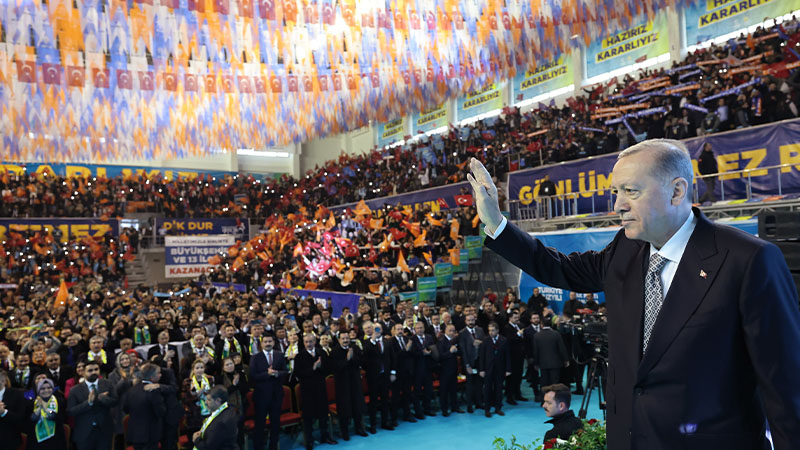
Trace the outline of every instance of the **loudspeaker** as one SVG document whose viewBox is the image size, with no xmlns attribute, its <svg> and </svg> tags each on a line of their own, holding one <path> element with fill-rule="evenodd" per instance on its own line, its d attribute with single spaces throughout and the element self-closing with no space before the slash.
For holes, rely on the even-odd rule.
<svg viewBox="0 0 800 450">
<path fill-rule="evenodd" d="M 785 258 L 791 272 L 800 272 L 800 241 L 771 241 L 780 248 Z"/>
<path fill-rule="evenodd" d="M 796 240 L 800 239 L 800 212 L 794 212 L 782 211 L 780 212 L 768 212 L 760 213 L 758 217 L 758 229 L 759 237 L 765 240 L 772 242 L 786 240 Z"/>
</svg>

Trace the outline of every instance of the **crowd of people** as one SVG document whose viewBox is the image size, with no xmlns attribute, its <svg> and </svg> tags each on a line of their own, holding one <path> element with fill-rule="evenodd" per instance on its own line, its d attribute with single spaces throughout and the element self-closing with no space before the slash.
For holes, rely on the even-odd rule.
<svg viewBox="0 0 800 450">
<path fill-rule="evenodd" d="M 3 297 L 1 316 L 6 319 L 0 332 L 0 436 L 14 450 L 20 445 L 21 433 L 26 435 L 27 448 L 68 449 L 121 448 L 125 444 L 144 449 L 202 448 L 203 439 L 215 440 L 204 448 L 240 448 L 247 434 L 261 450 L 268 423 L 270 448 L 277 448 L 285 387 L 300 414 L 307 449 L 313 447 L 312 426 L 318 419 L 323 443 L 334 443 L 326 422 L 331 414 L 338 420 L 340 437 L 349 441 L 351 431 L 363 437 L 381 427 L 390 431 L 402 420 L 413 422 L 440 413 L 444 416 L 483 409 L 485 416 L 503 415 L 503 405 L 526 401 L 519 386 L 526 379 L 542 402 L 542 386 L 571 381 L 581 393 L 583 376 L 576 345 L 569 341 L 570 334 L 554 331 L 585 308 L 602 313 L 604 307 L 591 300 L 569 304 L 564 316 L 556 317 L 538 291 L 526 302 L 521 302 L 510 288 L 502 298 L 489 289 L 479 304 L 434 308 L 423 303 L 419 308 L 389 292 L 373 306 L 362 300 L 356 312 L 345 308 L 338 319 L 332 318 L 331 305 L 322 305 L 311 298 L 297 298 L 277 289 L 259 296 L 210 287 L 190 286 L 186 293 L 162 300 L 144 287 L 126 291 L 105 282 L 103 286 L 76 283 L 74 300 L 55 308 L 49 290 Z M 219 409 L 230 410 L 208 433 Z M 64 425 L 70 425 L 70 444 Z"/>
</svg>

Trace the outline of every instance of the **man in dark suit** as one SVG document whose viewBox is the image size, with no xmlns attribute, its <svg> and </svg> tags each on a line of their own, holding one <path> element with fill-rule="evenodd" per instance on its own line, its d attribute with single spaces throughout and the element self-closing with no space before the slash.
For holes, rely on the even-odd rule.
<svg viewBox="0 0 800 450">
<path fill-rule="evenodd" d="M 532 294 L 528 300 L 527 305 L 532 314 L 537 314 L 542 315 L 544 308 L 549 307 L 548 302 L 546 298 L 541 294 L 539 288 L 534 288 Z"/>
<path fill-rule="evenodd" d="M 91 361 L 98 361 L 100 368 L 100 374 L 106 378 L 114 369 L 113 355 L 110 355 L 104 347 L 104 338 L 98 334 L 90 338 L 88 351 L 79 358 Z"/>
<path fill-rule="evenodd" d="M 163 421 L 166 414 L 166 404 L 157 384 L 161 377 L 161 367 L 151 363 L 146 363 L 140 369 L 141 381 L 133 386 L 127 394 L 123 409 L 129 416 L 126 439 L 128 444 L 132 444 L 135 450 L 157 450 L 162 437 L 162 431 Z"/>
<path fill-rule="evenodd" d="M 225 387 L 219 385 L 212 388 L 207 395 L 207 405 L 212 414 L 206 418 L 201 429 L 193 434 L 192 440 L 197 450 L 240 450 L 237 442 L 238 430 L 238 418 L 234 408 L 229 408 L 227 403 L 228 399 L 228 393 Z"/>
<path fill-rule="evenodd" d="M 328 404 L 325 377 L 329 365 L 328 356 L 316 343 L 316 339 L 312 332 L 303 336 L 303 346 L 295 358 L 295 367 L 294 371 L 298 378 L 300 386 L 302 418 L 306 450 L 313 449 L 313 421 L 318 419 L 321 435 L 321 443 L 336 444 L 337 442 L 331 438 L 328 428 Z"/>
<path fill-rule="evenodd" d="M 390 374 L 392 405 L 392 426 L 397 427 L 397 418 L 402 408 L 404 420 L 411 422 L 416 422 L 410 411 L 411 393 L 414 377 L 414 361 L 410 352 L 412 344 L 410 335 L 405 335 L 405 331 L 402 323 L 396 323 L 393 327 L 392 331 L 393 337 L 388 340 L 391 357 L 391 367 Z"/>
<path fill-rule="evenodd" d="M 86 362 L 84 368 L 85 381 L 73 387 L 68 398 L 67 414 L 74 419 L 74 428 L 72 432 L 72 439 L 75 443 L 78 450 L 110 450 L 114 428 L 111 411 L 118 401 L 114 386 L 106 379 L 99 379 L 100 371 L 100 359 Z"/>
<path fill-rule="evenodd" d="M 584 307 L 583 303 L 578 300 L 575 291 L 569 293 L 569 300 L 565 303 L 563 307 L 562 314 L 566 316 L 571 320 L 575 315 L 579 315 L 578 310 Z"/>
<path fill-rule="evenodd" d="M 458 358 L 461 354 L 459 347 L 459 337 L 453 324 L 449 324 L 445 329 L 445 334 L 441 340 L 437 343 L 438 349 L 439 361 L 441 365 L 440 378 L 440 402 L 443 416 L 448 417 L 451 410 L 458 413 L 463 413 L 464 411 L 458 407 L 457 392 Z"/>
<path fill-rule="evenodd" d="M 30 365 L 31 356 L 27 353 L 20 352 L 15 357 L 16 364 L 15 368 L 9 372 L 9 377 L 11 382 L 11 386 L 24 392 L 33 389 L 35 375 Z"/>
<path fill-rule="evenodd" d="M 433 395 L 432 379 L 431 374 L 433 363 L 433 351 L 431 347 L 435 347 L 435 341 L 432 336 L 425 333 L 426 326 L 422 319 L 414 324 L 414 335 L 411 339 L 412 344 L 410 352 L 414 361 L 414 383 L 415 411 L 417 419 L 424 419 L 426 415 L 435 416 L 431 408 L 431 403 Z"/>
<path fill-rule="evenodd" d="M 163 330 L 158 333 L 157 340 L 157 344 L 148 349 L 147 358 L 148 361 L 156 363 L 163 367 L 167 367 L 167 361 L 171 361 L 168 366 L 176 370 L 178 366 L 178 350 L 177 345 L 169 344 L 170 338 L 169 331 Z"/>
<path fill-rule="evenodd" d="M 49 353 L 46 358 L 46 368 L 44 372 L 47 376 L 49 378 L 53 381 L 59 392 L 63 394 L 67 379 L 74 377 L 74 371 L 70 366 L 61 366 L 61 356 L 57 353 Z"/>
<path fill-rule="evenodd" d="M 172 450 L 177 448 L 178 438 L 178 430 L 180 422 L 185 413 L 183 406 L 179 398 L 179 383 L 174 371 L 170 367 L 166 367 L 161 361 L 161 376 L 158 382 L 158 390 L 163 397 L 166 409 L 161 441 L 161 449 L 167 449 Z M 160 361 L 160 355 L 155 361 Z M 172 361 L 168 359 L 166 364 Z"/>
<path fill-rule="evenodd" d="M 364 367 L 370 401 L 368 405 L 370 420 L 370 433 L 375 434 L 377 430 L 377 413 L 380 409 L 381 417 L 381 428 L 393 430 L 390 420 L 389 407 L 389 392 L 391 360 L 388 342 L 384 339 L 382 325 L 376 324 L 370 330 L 365 328 L 365 333 L 371 334 L 369 339 L 364 342 Z"/>
<path fill-rule="evenodd" d="M 546 323 L 539 332 L 534 335 L 532 347 L 532 362 L 535 368 L 541 372 L 541 382 L 542 386 L 552 385 L 558 383 L 562 367 L 568 367 L 570 358 L 563 340 L 559 332 L 555 331 Z"/>
<path fill-rule="evenodd" d="M 795 381 L 800 369 L 800 314 L 796 289 L 779 248 L 733 228 L 713 224 L 698 210 L 692 208 L 693 170 L 688 152 L 682 142 L 652 139 L 638 144 L 621 153 L 614 168 L 612 189 L 618 194 L 614 210 L 621 215 L 623 229 L 603 251 L 564 255 L 546 247 L 502 218 L 497 203 L 496 188 L 482 165 L 473 158 L 469 179 L 475 191 L 479 214 L 486 225 L 488 246 L 537 279 L 549 285 L 582 292 L 605 291 L 608 318 L 609 368 L 607 391 L 608 448 L 618 449 L 725 448 L 742 450 L 768 447 L 765 436 L 767 421 L 776 450 L 800 448 L 800 385 Z"/>
<path fill-rule="evenodd" d="M 467 412 L 472 413 L 476 407 L 478 409 L 482 408 L 482 379 L 478 373 L 478 351 L 479 347 L 485 339 L 484 330 L 476 325 L 476 317 L 474 313 L 468 313 L 465 317 L 465 328 L 461 330 L 459 337 L 462 354 L 462 361 L 466 375 L 466 394 Z"/>
<path fill-rule="evenodd" d="M 485 413 L 486 417 L 491 417 L 491 407 L 494 406 L 496 414 L 503 416 L 502 406 L 503 400 L 503 381 L 511 372 L 511 364 L 509 356 L 508 342 L 505 337 L 499 335 L 499 326 L 494 322 L 490 322 L 488 326 L 489 336 L 479 347 L 479 374 L 484 381 L 484 387 L 483 392 Z"/>
<path fill-rule="evenodd" d="M 342 332 L 339 337 L 339 345 L 333 348 L 330 355 L 330 366 L 335 382 L 337 413 L 341 436 L 345 441 L 349 441 L 349 421 L 353 420 L 356 434 L 364 437 L 368 436 L 363 425 L 363 419 L 364 399 L 360 372 L 363 356 L 361 350 L 350 341 L 350 335 Z"/>
<path fill-rule="evenodd" d="M 274 450 L 278 448 L 281 409 L 283 398 L 283 384 L 288 373 L 286 360 L 283 353 L 274 349 L 275 339 L 271 333 L 260 338 L 262 350 L 252 356 L 250 360 L 250 377 L 254 387 L 253 399 L 255 412 L 255 421 L 256 425 L 253 433 L 254 449 L 262 450 L 264 442 L 264 429 L 266 418 L 269 414 L 270 420 L 270 432 L 269 449 Z"/>
<path fill-rule="evenodd" d="M 30 416 L 30 410 L 27 402 L 23 396 L 22 392 L 10 386 L 8 376 L 5 371 L 0 370 L 0 442 L 9 449 L 17 449 L 21 442 L 21 432 L 25 427 Z"/>
<path fill-rule="evenodd" d="M 508 341 L 509 345 L 509 353 L 511 364 L 511 373 L 506 380 L 505 390 L 508 403 L 512 405 L 517 405 L 517 400 L 524 401 L 528 400 L 521 395 L 521 385 L 524 361 L 524 341 L 523 337 L 524 331 L 520 326 L 520 315 L 519 310 L 513 309 L 509 315 L 509 321 L 504 330 L 504 335 Z"/>
<path fill-rule="evenodd" d="M 222 327 L 222 333 L 218 337 L 215 344 L 215 355 L 217 359 L 217 364 L 221 367 L 222 360 L 233 353 L 237 353 L 242 356 L 243 360 L 247 360 L 245 353 L 247 348 L 248 347 L 242 345 L 236 335 L 236 328 L 231 324 L 227 324 Z"/>
<path fill-rule="evenodd" d="M 525 354 L 527 365 L 526 379 L 530 385 L 534 393 L 535 401 L 540 402 L 542 401 L 541 397 L 539 369 L 535 365 L 534 360 L 533 345 L 536 334 L 542 329 L 540 314 L 531 314 L 530 319 L 530 323 L 524 330 L 524 340 Z"/>
</svg>

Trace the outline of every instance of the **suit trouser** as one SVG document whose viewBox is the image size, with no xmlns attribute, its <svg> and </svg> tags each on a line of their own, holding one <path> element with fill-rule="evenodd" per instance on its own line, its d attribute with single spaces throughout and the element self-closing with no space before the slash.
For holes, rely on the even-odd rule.
<svg viewBox="0 0 800 450">
<path fill-rule="evenodd" d="M 372 427 L 377 427 L 377 411 L 380 409 L 382 425 L 388 425 L 390 420 L 389 415 L 389 384 L 385 374 L 381 374 L 375 379 L 368 379 L 368 385 L 370 400 L 368 407 L 370 419 L 370 423 Z"/>
<path fill-rule="evenodd" d="M 111 450 L 112 440 L 113 433 L 99 432 L 95 427 L 85 440 L 75 442 L 77 450 Z"/>
<path fill-rule="evenodd" d="M 313 424 L 314 420 L 319 420 L 319 425 L 321 437 L 321 441 L 323 442 L 331 438 L 330 437 L 328 422 L 328 416 L 324 414 L 324 416 L 317 418 L 302 417 L 304 436 L 306 445 L 313 443 Z"/>
<path fill-rule="evenodd" d="M 532 363 L 528 362 L 527 368 L 526 379 L 532 388 L 535 394 L 539 395 L 540 391 L 540 377 L 539 372 Z"/>
<path fill-rule="evenodd" d="M 404 418 L 409 418 L 411 415 L 410 407 L 411 389 L 411 380 L 405 376 L 403 377 L 398 376 L 396 380 L 392 385 L 392 415 L 393 421 L 396 421 L 398 416 L 399 411 L 402 407 Z"/>
<path fill-rule="evenodd" d="M 456 372 L 452 374 L 442 374 L 440 381 L 440 403 L 443 414 L 445 413 L 458 408 L 457 393 L 457 377 Z"/>
<path fill-rule="evenodd" d="M 147 443 L 133 444 L 133 446 L 134 450 L 158 450 L 159 448 L 159 443 L 157 442 L 150 442 L 152 443 Z"/>
<path fill-rule="evenodd" d="M 178 443 L 178 435 L 179 423 L 165 423 L 162 435 L 161 446 L 161 450 L 176 450 Z"/>
<path fill-rule="evenodd" d="M 483 379 L 477 374 L 466 374 L 466 402 L 468 407 L 476 406 L 474 408 L 481 408 L 483 403 Z"/>
<path fill-rule="evenodd" d="M 513 400 L 521 398 L 521 386 L 524 360 L 521 358 L 512 358 L 511 367 L 511 374 L 506 379 L 506 395 L 509 400 Z"/>
<path fill-rule="evenodd" d="M 254 450 L 262 450 L 264 443 L 264 430 L 267 414 L 270 418 L 270 425 L 269 448 L 273 450 L 277 449 L 280 429 L 280 419 L 283 394 L 282 386 L 281 389 L 274 389 L 265 401 L 261 396 L 254 396 L 255 422 L 255 426 L 253 433 Z"/>
<path fill-rule="evenodd" d="M 542 388 L 559 382 L 559 380 L 561 369 L 559 368 L 553 368 L 549 369 L 541 369 L 541 384 Z"/>
<path fill-rule="evenodd" d="M 429 369 L 425 368 L 424 370 L 419 370 L 416 372 L 414 385 L 415 407 L 415 413 L 419 416 L 431 411 L 431 402 L 433 390 L 432 384 L 431 373 Z"/>
<path fill-rule="evenodd" d="M 491 373 L 487 372 L 484 381 L 484 400 L 485 404 L 484 407 L 486 411 L 490 410 L 493 405 L 497 411 L 502 410 L 503 396 L 503 383 L 504 377 L 502 372 L 498 371 L 497 373 Z"/>
</svg>

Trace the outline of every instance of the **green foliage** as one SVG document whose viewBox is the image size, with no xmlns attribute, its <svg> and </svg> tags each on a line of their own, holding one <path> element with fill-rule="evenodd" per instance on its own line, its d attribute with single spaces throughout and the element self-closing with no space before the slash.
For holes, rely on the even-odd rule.
<svg viewBox="0 0 800 450">
<path fill-rule="evenodd" d="M 583 429 L 575 433 L 568 441 L 562 440 L 552 439 L 537 446 L 539 440 L 537 439 L 528 445 L 518 442 L 516 437 L 512 434 L 510 442 L 500 437 L 496 437 L 493 442 L 493 450 L 543 450 L 547 449 L 558 450 L 607 450 L 606 433 L 606 425 L 604 421 L 599 421 L 595 419 L 583 421 Z"/>
</svg>

